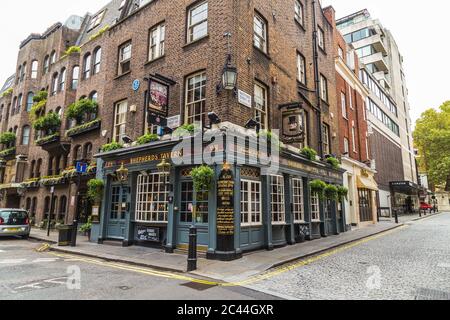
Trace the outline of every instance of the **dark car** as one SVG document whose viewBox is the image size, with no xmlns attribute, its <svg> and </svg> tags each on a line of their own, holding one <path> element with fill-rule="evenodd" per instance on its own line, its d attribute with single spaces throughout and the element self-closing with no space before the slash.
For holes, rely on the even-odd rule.
<svg viewBox="0 0 450 320">
<path fill-rule="evenodd" d="M 26 239 L 29 237 L 31 229 L 29 217 L 27 211 L 23 210 L 15 209 L 0 209 L 0 237 L 5 236 L 20 236 Z"/>
</svg>

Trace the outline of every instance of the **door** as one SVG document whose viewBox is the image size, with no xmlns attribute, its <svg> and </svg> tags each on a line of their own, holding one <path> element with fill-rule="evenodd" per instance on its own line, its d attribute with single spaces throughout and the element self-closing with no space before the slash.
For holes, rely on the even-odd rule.
<svg viewBox="0 0 450 320">
<path fill-rule="evenodd" d="M 198 238 L 198 246 L 207 246 L 209 243 L 209 239 L 208 235 L 209 231 L 209 191 L 197 192 L 194 191 L 194 186 L 192 181 L 181 181 L 180 208 L 178 217 L 177 234 L 177 244 L 180 248 L 189 243 L 189 228 L 193 225 L 197 226 Z"/>
<path fill-rule="evenodd" d="M 336 226 L 335 216 L 333 208 L 335 208 L 334 207 L 331 200 L 325 200 L 325 223 L 327 235 L 333 235 L 337 233 Z"/>
<path fill-rule="evenodd" d="M 359 201 L 360 218 L 360 222 L 368 222 L 372 221 L 372 206 L 371 195 L 371 191 L 366 189 L 358 189 Z"/>
<path fill-rule="evenodd" d="M 116 239 L 121 240 L 125 239 L 126 227 L 126 220 L 129 213 L 130 206 L 129 203 L 129 196 L 128 187 L 116 186 L 112 187 L 111 201 L 111 205 L 108 218 L 107 227 L 107 238 L 112 239 Z"/>
</svg>

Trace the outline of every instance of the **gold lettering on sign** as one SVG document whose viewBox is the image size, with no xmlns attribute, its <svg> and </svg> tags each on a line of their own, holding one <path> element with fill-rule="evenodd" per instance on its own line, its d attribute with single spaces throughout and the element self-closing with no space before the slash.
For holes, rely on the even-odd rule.
<svg viewBox="0 0 450 320">
<path fill-rule="evenodd" d="M 219 180 L 217 184 L 217 196 L 218 200 L 217 215 L 217 232 L 219 236 L 233 236 L 235 231 L 234 220 L 234 179 L 232 174 L 230 170 L 224 170 L 222 173 Z M 229 166 L 225 166 L 225 169 L 229 169 Z"/>
</svg>

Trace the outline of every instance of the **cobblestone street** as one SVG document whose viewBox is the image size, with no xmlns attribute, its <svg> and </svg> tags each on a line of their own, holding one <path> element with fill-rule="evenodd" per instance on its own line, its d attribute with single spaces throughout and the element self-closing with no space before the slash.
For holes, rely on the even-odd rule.
<svg viewBox="0 0 450 320">
<path fill-rule="evenodd" d="M 319 259 L 311 264 L 291 270 L 259 283 L 252 285 L 253 288 L 298 299 L 324 299 L 335 300 L 350 299 L 355 300 L 364 299 L 443 299 L 450 300 L 450 214 L 447 213 L 422 220 L 408 223 L 405 228 L 399 229 L 382 237 L 366 242 L 344 251 Z"/>
</svg>

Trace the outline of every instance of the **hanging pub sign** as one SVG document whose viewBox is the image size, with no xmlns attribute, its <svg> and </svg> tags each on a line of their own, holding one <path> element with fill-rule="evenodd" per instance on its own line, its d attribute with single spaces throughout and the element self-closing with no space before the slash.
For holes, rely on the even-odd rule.
<svg viewBox="0 0 450 320">
<path fill-rule="evenodd" d="M 234 251 L 234 245 L 235 221 L 234 212 L 234 178 L 229 164 L 225 163 L 217 184 L 217 233 L 218 241 L 217 245 L 218 251 L 225 252 Z"/>
<path fill-rule="evenodd" d="M 169 85 L 157 80 L 153 78 L 149 78 L 149 84 L 148 97 L 147 104 L 148 114 L 155 114 L 166 118 L 168 117 L 169 97 Z"/>
<path fill-rule="evenodd" d="M 282 138 L 285 142 L 290 143 L 304 143 L 305 137 L 305 120 L 304 111 L 301 104 L 290 104 L 286 105 L 280 106 L 282 117 Z"/>
</svg>

